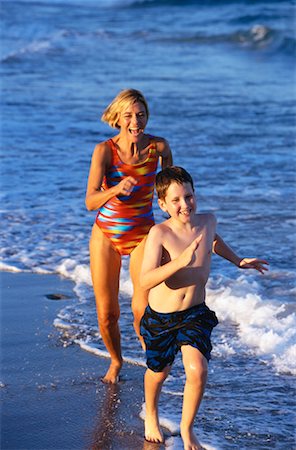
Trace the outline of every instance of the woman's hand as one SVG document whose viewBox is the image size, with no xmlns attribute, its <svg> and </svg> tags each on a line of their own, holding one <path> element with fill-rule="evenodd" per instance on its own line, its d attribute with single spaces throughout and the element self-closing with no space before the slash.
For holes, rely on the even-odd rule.
<svg viewBox="0 0 296 450">
<path fill-rule="evenodd" d="M 264 266 L 269 264 L 267 261 L 256 258 L 244 258 L 240 261 L 239 266 L 240 268 L 245 269 L 254 269 L 258 271 L 262 274 L 264 274 L 265 271 L 268 271 L 268 268 Z"/>
<path fill-rule="evenodd" d="M 137 184 L 137 180 L 131 176 L 130 176 L 123 178 L 120 182 L 116 187 L 116 195 L 130 195 L 132 191 L 134 186 Z"/>
</svg>

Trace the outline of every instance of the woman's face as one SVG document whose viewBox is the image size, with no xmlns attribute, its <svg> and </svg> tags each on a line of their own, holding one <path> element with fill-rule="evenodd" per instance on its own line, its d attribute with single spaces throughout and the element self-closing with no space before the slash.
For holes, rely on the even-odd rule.
<svg viewBox="0 0 296 450">
<path fill-rule="evenodd" d="M 140 102 L 136 102 L 127 106 L 127 108 L 121 111 L 118 122 L 118 124 L 120 127 L 120 133 L 126 136 L 134 142 L 138 142 L 142 137 L 148 120 L 146 110 L 144 104 Z"/>
</svg>

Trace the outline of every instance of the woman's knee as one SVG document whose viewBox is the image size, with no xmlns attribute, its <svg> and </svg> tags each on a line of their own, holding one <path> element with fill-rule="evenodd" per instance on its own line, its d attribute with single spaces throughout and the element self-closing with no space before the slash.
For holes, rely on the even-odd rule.
<svg viewBox="0 0 296 450">
<path fill-rule="evenodd" d="M 139 301 L 133 299 L 132 304 L 132 311 L 134 318 L 134 320 L 139 321 L 142 317 L 144 314 L 148 301 L 147 297 L 143 296 Z"/>
<path fill-rule="evenodd" d="M 117 325 L 120 315 L 119 311 L 98 311 L 98 318 L 99 326 L 101 327 L 108 328 L 112 328 L 116 323 Z"/>
</svg>

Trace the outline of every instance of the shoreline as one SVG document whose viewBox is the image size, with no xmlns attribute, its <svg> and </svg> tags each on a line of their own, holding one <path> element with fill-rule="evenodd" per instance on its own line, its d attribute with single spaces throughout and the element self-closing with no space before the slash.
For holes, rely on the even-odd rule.
<svg viewBox="0 0 296 450">
<path fill-rule="evenodd" d="M 59 338 L 59 332 L 52 324 L 58 310 L 75 295 L 72 289 L 73 283 L 56 275 L 42 275 L 31 273 L 22 273 L 1 272 L 1 354 L 2 366 L 0 379 L 2 404 L 1 415 L 1 449 L 6 450 L 34 449 L 42 450 L 91 449 L 102 450 L 109 449 L 132 450 L 147 449 L 152 447 L 144 441 L 144 425 L 139 416 L 143 401 L 143 382 L 144 368 L 125 363 L 121 373 L 121 381 L 116 385 L 105 385 L 100 380 L 109 366 L 109 359 L 97 356 L 82 350 L 79 346 L 74 345 L 64 348 Z M 58 300 L 49 299 L 47 295 L 63 298 Z M 163 447 L 153 445 L 154 449 Z"/>
</svg>

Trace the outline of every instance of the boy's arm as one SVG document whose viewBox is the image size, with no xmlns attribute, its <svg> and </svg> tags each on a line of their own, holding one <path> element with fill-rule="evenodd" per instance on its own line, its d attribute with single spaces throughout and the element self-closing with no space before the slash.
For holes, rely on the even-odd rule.
<svg viewBox="0 0 296 450">
<path fill-rule="evenodd" d="M 269 270 L 263 265 L 268 265 L 267 261 L 256 258 L 240 258 L 223 240 L 217 233 L 213 243 L 213 253 L 214 253 L 226 259 L 235 265 L 240 268 L 247 269 L 253 269 L 257 270 L 264 275 L 264 271 Z"/>
<path fill-rule="evenodd" d="M 217 233 L 213 242 L 213 248 L 212 246 L 213 253 L 214 253 L 220 256 L 229 261 L 238 267 L 239 267 L 241 259 L 234 252 L 223 240 Z"/>
<path fill-rule="evenodd" d="M 164 231 L 160 225 L 157 225 L 152 227 L 148 235 L 145 245 L 144 255 L 140 279 L 141 286 L 146 290 L 152 289 L 153 288 L 166 280 L 180 269 L 190 264 L 193 258 L 194 253 L 201 239 L 201 236 L 194 240 L 182 253 L 179 257 L 161 266 L 162 251 L 163 249 L 163 241 Z"/>
<path fill-rule="evenodd" d="M 258 271 L 263 274 L 264 274 L 265 271 L 268 271 L 268 268 L 263 265 L 269 265 L 269 263 L 265 260 L 260 259 L 256 258 L 242 258 L 240 262 L 239 267 L 243 269 L 254 269 Z"/>
</svg>

